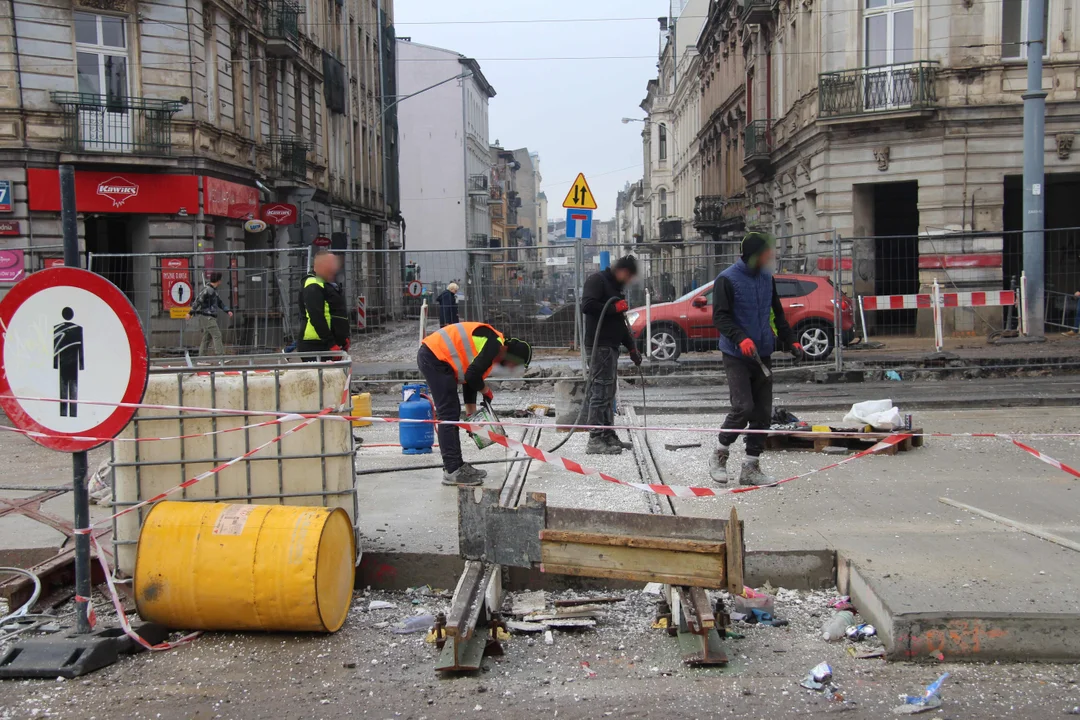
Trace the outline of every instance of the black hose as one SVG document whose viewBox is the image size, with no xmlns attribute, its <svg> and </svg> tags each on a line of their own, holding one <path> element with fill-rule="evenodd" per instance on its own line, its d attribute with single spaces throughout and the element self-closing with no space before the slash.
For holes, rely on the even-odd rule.
<svg viewBox="0 0 1080 720">
<path fill-rule="evenodd" d="M 620 298 L 612 297 L 606 301 L 599 318 L 596 329 L 589 362 L 589 374 L 587 378 L 584 395 L 584 400 L 576 419 L 573 424 L 575 426 L 581 424 L 583 414 L 588 406 L 589 394 L 592 383 L 592 368 L 595 362 L 599 337 L 607 311 L 612 302 L 616 301 Z M 554 452 L 561 448 L 574 434 L 574 429 L 571 429 L 564 438 L 546 452 Z"/>
</svg>

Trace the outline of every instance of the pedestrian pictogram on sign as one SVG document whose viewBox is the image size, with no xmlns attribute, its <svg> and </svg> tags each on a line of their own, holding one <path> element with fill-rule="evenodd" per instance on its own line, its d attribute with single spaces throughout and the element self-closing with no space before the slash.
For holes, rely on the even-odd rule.
<svg viewBox="0 0 1080 720">
<path fill-rule="evenodd" d="M 569 209 L 579 209 L 594 210 L 598 208 L 592 192 L 583 174 L 579 173 L 563 202 L 563 207 Z"/>
<path fill-rule="evenodd" d="M 161 269 L 162 301 L 162 309 L 170 311 L 170 317 L 187 318 L 187 312 L 179 313 L 172 312 L 177 308 L 189 308 L 193 299 L 193 290 L 190 277 L 188 258 L 163 258 Z"/>
<path fill-rule="evenodd" d="M 0 321 L 7 330 L 0 336 L 0 405 L 16 428 L 37 434 L 30 437 L 45 447 L 68 452 L 86 451 L 117 435 L 125 427 L 138 408 L 119 405 L 141 403 L 149 375 L 147 345 L 139 318 L 125 294 L 100 275 L 76 268 L 58 267 L 30 274 L 10 290 L 0 303 Z"/>
<path fill-rule="evenodd" d="M 422 283 L 414 280 L 408 283 L 406 290 L 407 294 L 411 297 L 419 297 L 422 293 Z"/>
</svg>

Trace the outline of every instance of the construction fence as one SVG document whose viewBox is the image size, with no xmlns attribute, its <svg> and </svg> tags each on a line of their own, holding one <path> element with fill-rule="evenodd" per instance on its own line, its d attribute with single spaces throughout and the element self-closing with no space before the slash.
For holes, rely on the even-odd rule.
<svg viewBox="0 0 1080 720">
<path fill-rule="evenodd" d="M 428 331 L 440 324 L 440 295 L 454 282 L 458 319 L 490 322 L 507 333 L 526 338 L 540 351 L 576 351 L 585 343 L 579 308 L 583 280 L 628 251 L 637 258 L 641 279 L 627 290 L 631 307 L 649 307 L 650 331 L 663 332 L 685 352 L 715 348 L 715 333 L 711 325 L 711 295 L 701 290 L 739 257 L 739 241 L 655 242 L 626 247 L 571 241 L 523 247 L 449 250 L 340 250 L 343 266 L 340 280 L 356 335 L 413 325 L 419 337 L 421 314 L 426 314 Z M 812 346 L 815 358 L 839 361 L 844 346 L 860 339 L 918 350 L 947 347 L 957 339 L 984 337 L 1019 328 L 1022 317 L 1010 295 L 986 297 L 986 292 L 1020 291 L 1023 232 L 925 233 L 915 236 L 843 237 L 832 231 L 777 237 L 778 288 L 788 317 L 804 347 Z M 88 268 L 110 279 L 128 295 L 143 321 L 149 345 L 156 357 L 198 352 L 202 333 L 198 322 L 183 311 L 214 271 L 223 274 L 219 294 L 235 315 L 220 318 L 228 354 L 278 352 L 297 336 L 303 323 L 298 297 L 311 262 L 311 247 L 273 250 L 184 253 L 90 255 Z M 1047 331 L 1072 332 L 1080 319 L 1080 229 L 1045 230 L 1046 263 L 1045 314 Z M 63 262 L 60 247 L 27 250 L 26 268 L 31 272 Z M 696 318 L 679 317 L 678 303 L 690 304 L 703 293 L 709 311 L 697 306 Z"/>
</svg>

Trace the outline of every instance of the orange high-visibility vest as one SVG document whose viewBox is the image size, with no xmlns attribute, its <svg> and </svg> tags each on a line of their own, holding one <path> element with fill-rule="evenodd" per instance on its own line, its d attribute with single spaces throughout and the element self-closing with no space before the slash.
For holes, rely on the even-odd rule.
<svg viewBox="0 0 1080 720">
<path fill-rule="evenodd" d="M 486 344 L 487 338 L 474 338 L 473 333 L 480 327 L 490 327 L 497 335 L 500 343 L 504 341 L 504 335 L 485 323 L 471 322 L 462 322 L 449 325 L 424 338 L 423 343 L 438 359 L 450 365 L 454 370 L 458 383 L 464 384 L 466 370 Z M 492 371 L 490 366 L 482 377 L 486 378 Z"/>
</svg>

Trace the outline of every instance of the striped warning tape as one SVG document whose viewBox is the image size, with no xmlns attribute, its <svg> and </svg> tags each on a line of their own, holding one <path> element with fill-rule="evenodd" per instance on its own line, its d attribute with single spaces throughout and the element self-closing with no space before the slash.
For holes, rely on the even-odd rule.
<svg viewBox="0 0 1080 720">
<path fill-rule="evenodd" d="M 688 498 L 714 497 L 723 495 L 747 492 L 780 485 L 843 465 L 894 446 L 912 435 L 903 433 L 894 434 L 877 443 L 873 446 L 852 456 L 817 469 L 760 486 L 748 486 L 719 490 L 709 487 L 675 486 L 659 484 L 634 483 L 618 479 L 595 468 L 584 466 L 577 462 L 559 455 L 547 452 L 539 448 L 491 431 L 481 426 L 475 426 L 478 434 L 484 434 L 492 441 L 510 450 L 522 453 L 535 460 L 563 467 L 570 472 L 590 477 L 596 477 L 611 483 L 633 488 L 643 492 L 673 497 Z M 466 425 L 466 429 L 472 432 L 473 426 Z"/>
<path fill-rule="evenodd" d="M 1040 460 L 1062 471 L 1075 477 L 1080 478 L 1080 472 L 1073 468 L 1057 460 L 1034 448 L 1018 441 L 1008 436 L 1000 436 L 1009 440 L 1015 445 Z"/>
</svg>

